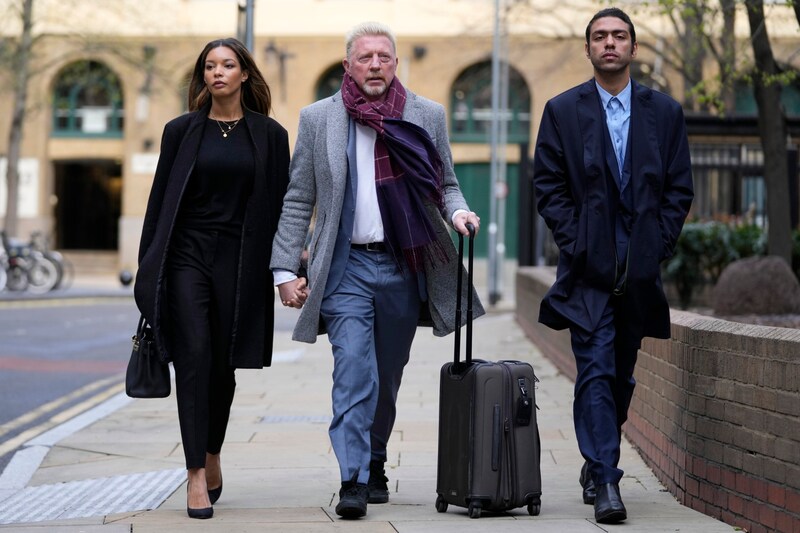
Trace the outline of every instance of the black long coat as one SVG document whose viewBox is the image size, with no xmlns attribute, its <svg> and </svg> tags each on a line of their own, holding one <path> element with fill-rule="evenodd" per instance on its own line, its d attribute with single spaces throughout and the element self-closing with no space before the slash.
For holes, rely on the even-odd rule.
<svg viewBox="0 0 800 533">
<path fill-rule="evenodd" d="M 593 332 L 615 286 L 616 278 L 615 218 L 619 195 L 615 180 L 609 178 L 610 166 L 617 161 L 607 159 L 609 151 L 605 149 L 606 122 L 594 79 L 551 99 L 545 106 L 535 149 L 533 182 L 539 211 L 552 231 L 560 252 L 556 282 L 542 301 L 539 321 L 555 329 L 574 327 L 587 333 Z M 634 335 L 667 338 L 670 334 L 669 307 L 662 288 L 659 264 L 671 256 L 693 198 L 691 165 L 684 118 L 680 105 L 669 96 L 632 82 L 629 146 L 632 172 L 629 185 L 632 189 L 634 210 L 628 257 L 627 284 L 622 310 L 629 319 L 629 329 Z"/>
<path fill-rule="evenodd" d="M 229 356 L 230 364 L 237 368 L 260 368 L 271 364 L 274 316 L 274 286 L 270 268 L 271 246 L 281 211 L 282 201 L 288 185 L 289 146 L 287 131 L 274 120 L 246 109 L 244 124 L 253 145 L 256 172 L 252 192 L 247 202 L 237 272 L 235 312 Z M 167 309 L 166 290 L 166 262 L 175 221 L 186 185 L 194 167 L 208 112 L 207 108 L 180 116 L 166 124 L 162 137 L 161 150 L 145 215 L 139 251 L 139 264 L 134 290 L 137 306 L 153 329 L 163 360 L 171 360 L 168 323 L 164 315 Z"/>
</svg>

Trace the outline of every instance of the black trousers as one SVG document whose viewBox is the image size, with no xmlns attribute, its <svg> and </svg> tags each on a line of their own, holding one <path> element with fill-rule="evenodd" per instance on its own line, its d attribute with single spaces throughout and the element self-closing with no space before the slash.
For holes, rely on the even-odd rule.
<svg viewBox="0 0 800 533">
<path fill-rule="evenodd" d="M 175 372 L 178 413 L 187 469 L 205 467 L 206 452 L 216 454 L 220 452 L 225 436 L 235 389 L 234 368 L 230 365 L 229 356 L 234 310 L 237 268 L 240 242 L 240 235 L 210 230 L 176 228 L 169 252 L 167 286 L 171 347 Z"/>
</svg>

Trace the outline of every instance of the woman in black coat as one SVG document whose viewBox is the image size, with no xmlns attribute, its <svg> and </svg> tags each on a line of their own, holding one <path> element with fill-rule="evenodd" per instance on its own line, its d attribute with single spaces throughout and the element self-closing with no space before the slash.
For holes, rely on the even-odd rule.
<svg viewBox="0 0 800 533">
<path fill-rule="evenodd" d="M 198 57 L 189 87 L 189 112 L 165 125 L 160 154 L 144 220 L 135 290 L 136 305 L 153 329 L 162 358 L 174 364 L 180 426 L 187 468 L 187 512 L 191 518 L 210 518 L 222 488 L 220 454 L 235 389 L 234 368 L 261 368 L 271 364 L 274 314 L 274 285 L 269 267 L 272 242 L 288 182 L 289 147 L 286 129 L 268 116 L 271 103 L 269 87 L 246 48 L 238 40 L 229 38 L 209 42 Z"/>
</svg>

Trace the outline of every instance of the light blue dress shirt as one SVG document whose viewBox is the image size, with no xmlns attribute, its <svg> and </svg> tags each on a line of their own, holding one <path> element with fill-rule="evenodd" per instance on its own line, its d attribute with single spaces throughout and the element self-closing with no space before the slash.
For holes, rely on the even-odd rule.
<svg viewBox="0 0 800 533">
<path fill-rule="evenodd" d="M 620 179 L 622 174 L 628 140 L 631 108 L 631 83 L 629 79 L 626 87 L 614 97 L 595 82 L 598 90 L 605 113 L 607 126 L 617 160 Z"/>
</svg>

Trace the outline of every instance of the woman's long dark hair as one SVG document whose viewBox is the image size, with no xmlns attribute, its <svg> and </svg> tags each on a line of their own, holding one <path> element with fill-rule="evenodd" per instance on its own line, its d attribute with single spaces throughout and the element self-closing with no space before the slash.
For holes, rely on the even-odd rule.
<svg viewBox="0 0 800 533">
<path fill-rule="evenodd" d="M 211 50 L 220 47 L 227 47 L 235 53 L 240 64 L 242 72 L 248 72 L 248 79 L 241 84 L 241 97 L 242 107 L 268 116 L 271 109 L 271 93 L 268 85 L 247 48 L 238 40 L 234 38 L 225 38 L 209 42 L 200 54 L 194 68 L 188 90 L 188 110 L 193 111 L 201 109 L 209 102 L 210 94 L 205 84 L 204 76 L 206 57 Z"/>
</svg>

